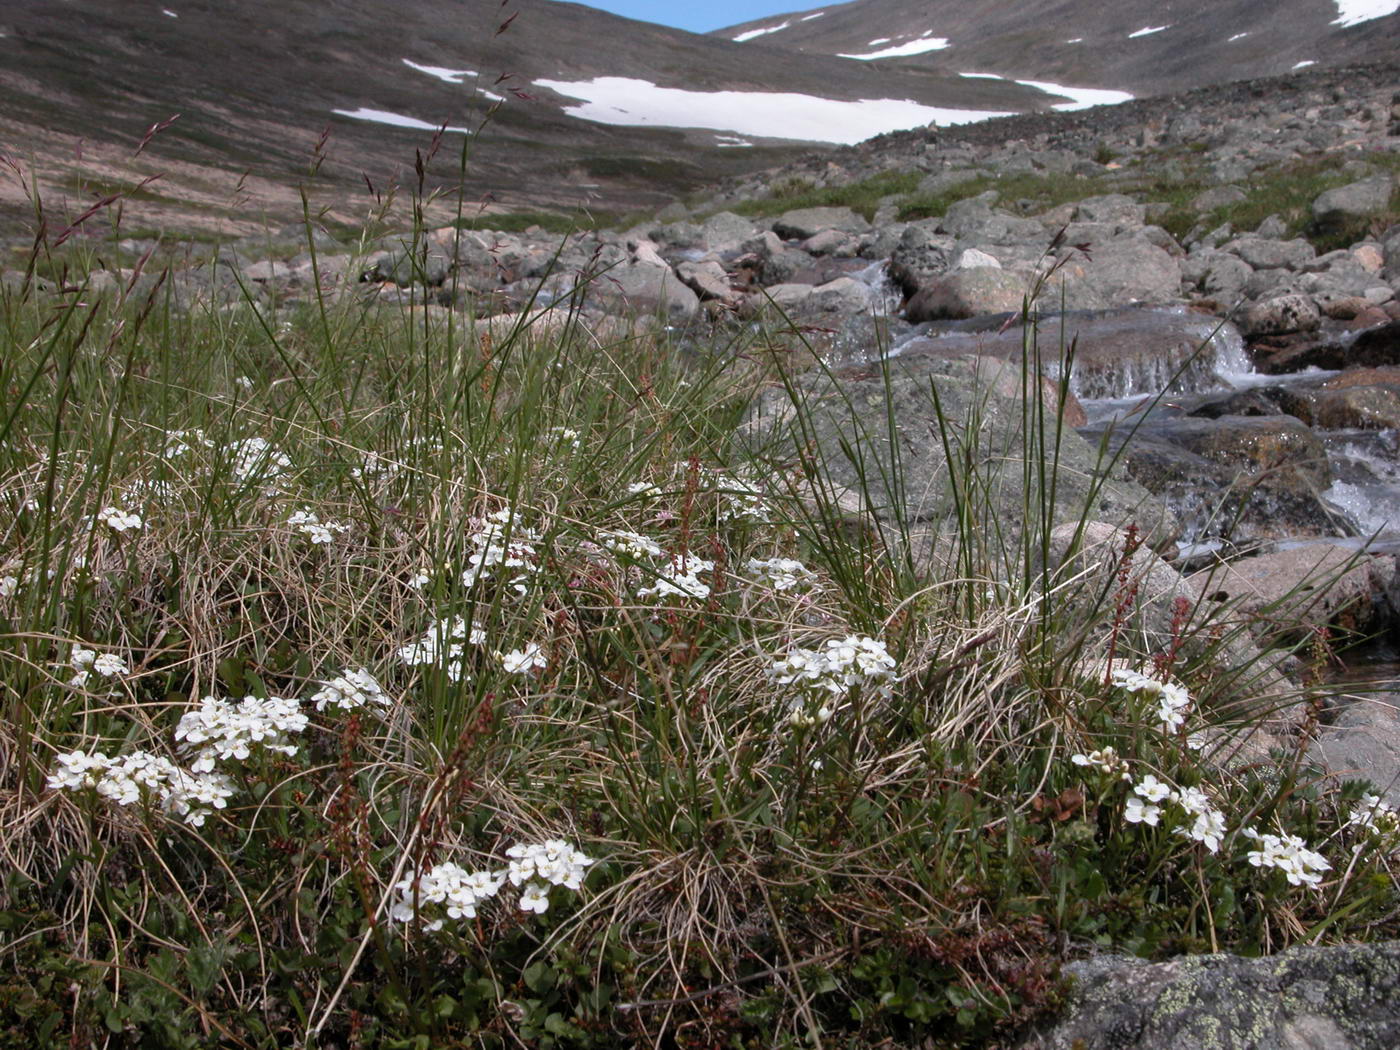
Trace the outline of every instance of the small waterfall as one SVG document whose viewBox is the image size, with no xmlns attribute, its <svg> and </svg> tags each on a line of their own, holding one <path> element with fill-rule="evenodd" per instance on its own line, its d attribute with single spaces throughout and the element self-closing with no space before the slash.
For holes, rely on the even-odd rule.
<svg viewBox="0 0 1400 1050">
<path fill-rule="evenodd" d="M 893 317 L 897 314 L 904 298 L 901 290 L 889 275 L 887 261 L 881 260 L 849 275 L 870 289 L 871 312 L 877 316 Z"/>
</svg>

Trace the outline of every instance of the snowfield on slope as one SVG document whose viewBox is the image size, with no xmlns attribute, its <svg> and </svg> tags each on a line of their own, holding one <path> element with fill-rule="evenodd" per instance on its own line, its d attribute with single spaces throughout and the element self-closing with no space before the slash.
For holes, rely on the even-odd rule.
<svg viewBox="0 0 1400 1050">
<path fill-rule="evenodd" d="M 1393 14 L 1400 10 L 1400 0 L 1336 0 L 1339 16 L 1332 24 L 1347 27 Z"/>
<path fill-rule="evenodd" d="M 644 80 L 621 77 L 600 77 L 584 81 L 535 80 L 538 86 L 581 101 L 564 109 L 565 114 L 610 125 L 694 128 L 728 131 L 743 135 L 852 145 L 881 133 L 924 126 L 933 121 L 945 126 L 1004 116 L 1006 112 L 929 106 L 906 99 L 839 100 L 786 92 L 700 91 L 661 87 Z"/>
</svg>

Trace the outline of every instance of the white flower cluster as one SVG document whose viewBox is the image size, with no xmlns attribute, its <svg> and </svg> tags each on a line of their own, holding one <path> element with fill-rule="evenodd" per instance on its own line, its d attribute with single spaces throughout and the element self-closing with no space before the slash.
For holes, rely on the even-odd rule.
<svg viewBox="0 0 1400 1050">
<path fill-rule="evenodd" d="M 19 585 L 19 578 L 15 575 L 7 574 L 5 575 L 0 575 L 0 599 L 8 599 L 12 597 L 17 593 Z"/>
<path fill-rule="evenodd" d="M 746 520 L 766 525 L 776 518 L 773 506 L 755 481 L 722 471 L 706 469 L 703 473 L 720 495 L 718 515 L 720 521 Z"/>
<path fill-rule="evenodd" d="M 650 499 L 660 498 L 664 493 L 660 487 L 653 483 L 641 481 L 629 483 L 626 490 L 629 495 L 640 496 Z"/>
<path fill-rule="evenodd" d="M 430 932 L 441 929 L 446 920 L 475 919 L 480 903 L 496 896 L 506 881 L 522 890 L 517 906 L 523 911 L 541 914 L 548 909 L 550 886 L 560 886 L 575 891 L 580 889 L 588 866 L 595 862 L 564 840 L 550 840 L 540 844 L 517 844 L 507 850 L 508 864 L 504 870 L 470 872 L 453 862 L 439 863 L 424 873 L 409 872 L 394 886 L 398 899 L 391 905 L 389 914 L 394 921 L 409 922 L 424 916 L 427 920 L 424 928 Z"/>
<path fill-rule="evenodd" d="M 336 535 L 349 531 L 349 525 L 332 521 L 322 522 L 313 511 L 302 509 L 293 513 L 287 520 L 287 525 L 294 530 L 308 537 L 311 543 L 321 545 L 332 543 Z"/>
<path fill-rule="evenodd" d="M 637 594 L 640 598 L 653 597 L 660 598 L 677 597 L 703 601 L 710 597 L 712 586 L 700 579 L 701 574 L 714 574 L 714 561 L 684 554 L 672 555 L 665 567 L 658 569 L 650 583 L 638 589 Z"/>
<path fill-rule="evenodd" d="M 1161 681 L 1134 670 L 1115 669 L 1112 674 L 1113 685 L 1128 692 L 1141 694 L 1157 704 L 1156 715 L 1165 732 L 1175 732 L 1182 727 L 1192 702 L 1191 698 L 1185 687 L 1173 681 Z"/>
<path fill-rule="evenodd" d="M 528 675 L 537 670 L 542 670 L 548 666 L 548 661 L 539 645 L 531 641 L 523 649 L 513 650 L 504 654 L 495 654 L 505 672 L 512 674 Z"/>
<path fill-rule="evenodd" d="M 213 448 L 214 442 L 206 437 L 201 429 L 166 431 L 164 435 L 165 443 L 163 449 L 163 457 L 170 458 L 183 455 L 196 447 Z"/>
<path fill-rule="evenodd" d="M 837 702 L 854 688 L 875 684 L 883 697 L 892 695 L 897 664 L 883 642 L 866 636 L 850 635 L 842 639 L 829 639 L 819 651 L 795 646 L 773 661 L 768 670 L 769 675 L 777 684 L 794 686 L 804 693 L 789 704 L 789 721 L 795 726 L 809 726 L 827 722 L 835 714 Z"/>
<path fill-rule="evenodd" d="M 478 904 L 495 896 L 502 884 L 501 874 L 484 871 L 470 872 L 455 863 L 446 862 L 435 865 L 421 876 L 411 870 L 394 886 L 399 898 L 391 905 L 389 913 L 393 921 L 412 922 L 420 913 L 441 913 L 424 924 L 425 931 L 434 932 L 442 928 L 446 920 L 476 919 Z"/>
<path fill-rule="evenodd" d="M 469 625 L 463 617 L 440 620 L 424 634 L 420 640 L 397 650 L 400 660 L 410 666 L 431 665 L 441 667 L 453 681 L 463 681 L 467 676 L 467 645 L 480 646 L 486 642 L 486 633 L 480 625 L 473 623 Z"/>
<path fill-rule="evenodd" d="M 650 557 L 661 557 L 664 553 L 663 548 L 653 540 L 642 534 L 625 530 L 603 530 L 597 535 L 600 544 L 612 551 L 626 555 L 637 560 Z"/>
<path fill-rule="evenodd" d="M 211 772 L 217 762 L 248 759 L 255 750 L 267 750 L 289 755 L 296 753 L 296 745 L 289 742 L 288 735 L 303 732 L 309 721 L 296 699 L 276 697 L 261 698 L 246 696 L 239 702 L 206 696 L 199 709 L 185 713 L 176 727 L 174 739 L 197 752 L 192 768 L 196 772 Z"/>
<path fill-rule="evenodd" d="M 370 481 L 390 481 L 400 473 L 401 465 L 396 461 L 375 451 L 369 451 L 362 454 L 361 464 L 351 469 L 350 474 L 355 480 Z"/>
<path fill-rule="evenodd" d="M 123 807 L 139 803 L 144 799 L 153 800 L 165 811 L 173 814 L 193 826 L 202 826 L 211 811 L 225 808 L 236 789 L 228 776 L 217 773 L 191 774 L 162 757 L 138 750 L 112 759 L 100 751 L 90 752 L 77 751 L 57 756 L 55 770 L 47 779 L 48 789 L 74 791 L 95 790 L 97 795 Z"/>
<path fill-rule="evenodd" d="M 504 875 L 514 887 L 524 886 L 519 903 L 521 910 L 542 913 L 547 909 L 549 886 L 561 886 L 574 891 L 580 890 L 586 869 L 595 862 L 564 840 L 549 840 L 540 844 L 517 844 L 507 850 L 509 862 Z"/>
<path fill-rule="evenodd" d="M 467 558 L 467 566 L 462 575 L 462 584 L 469 587 L 481 579 L 490 578 L 497 569 L 517 570 L 507 582 L 518 593 L 526 593 L 529 575 L 537 571 L 539 558 L 536 546 L 540 539 L 539 534 L 522 523 L 508 506 L 488 515 L 481 526 L 469 537 L 475 550 Z"/>
<path fill-rule="evenodd" d="M 805 588 L 814 584 L 817 576 L 799 560 L 778 557 L 769 559 L 750 558 L 745 564 L 746 571 L 780 592 Z"/>
<path fill-rule="evenodd" d="M 1127 823 L 1159 826 L 1165 821 L 1176 834 L 1202 844 L 1211 853 L 1218 853 L 1228 830 L 1224 814 L 1216 808 L 1207 794 L 1198 788 L 1175 788 L 1149 773 L 1134 784 L 1128 765 L 1110 746 L 1098 751 L 1070 756 L 1075 765 L 1094 768 L 1100 773 L 1132 784 L 1130 795 L 1125 802 L 1124 819 Z M 1295 836 L 1262 835 L 1253 828 L 1240 828 L 1242 836 L 1261 842 L 1261 848 L 1249 853 L 1247 858 L 1255 867 L 1274 867 L 1283 870 L 1292 885 L 1319 885 L 1322 871 L 1330 870 L 1330 864 L 1320 855 L 1308 849 L 1303 841 Z"/>
<path fill-rule="evenodd" d="M 97 521 L 120 534 L 140 529 L 144 523 L 140 515 L 116 506 L 106 506 L 97 515 Z"/>
<path fill-rule="evenodd" d="M 1323 878 L 1323 873 L 1332 867 L 1324 857 L 1308 848 L 1300 837 L 1289 834 L 1280 836 L 1268 833 L 1262 834 L 1252 828 L 1244 828 L 1241 833 L 1246 837 L 1259 843 L 1260 848 L 1249 852 L 1246 859 L 1255 867 L 1271 867 L 1282 871 L 1291 885 L 1319 886 Z"/>
<path fill-rule="evenodd" d="M 79 645 L 74 645 L 70 653 L 69 662 L 75 673 L 68 683 L 71 687 L 80 688 L 86 686 L 93 674 L 106 678 L 119 677 L 130 673 L 130 669 L 122 658 L 110 653 L 100 653 Z"/>
<path fill-rule="evenodd" d="M 274 445 L 262 438 L 256 436 L 239 440 L 229 447 L 232 470 L 239 483 L 258 483 L 268 481 L 292 468 L 292 461 Z"/>
<path fill-rule="evenodd" d="M 310 697 L 318 712 L 329 706 L 341 710 L 352 710 L 371 705 L 390 706 L 391 701 L 378 681 L 364 668 L 346 668 L 339 676 L 321 683 L 322 688 Z"/>
<path fill-rule="evenodd" d="M 1400 848 L 1400 813 L 1376 794 L 1365 793 L 1349 815 L 1348 826 L 1363 831 L 1380 840 L 1388 840 Z"/>
<path fill-rule="evenodd" d="M 571 451 L 578 451 L 581 447 L 581 434 L 577 429 L 561 426 L 551 427 L 550 432 L 554 437 L 559 445 L 568 445 Z"/>
<path fill-rule="evenodd" d="M 1127 762 L 1119 757 L 1115 749 L 1110 746 L 1102 749 L 1093 751 L 1086 755 L 1081 753 L 1072 755 L 1071 762 L 1076 765 L 1095 768 L 1104 775 L 1118 775 L 1125 779 L 1130 779 Z"/>
</svg>

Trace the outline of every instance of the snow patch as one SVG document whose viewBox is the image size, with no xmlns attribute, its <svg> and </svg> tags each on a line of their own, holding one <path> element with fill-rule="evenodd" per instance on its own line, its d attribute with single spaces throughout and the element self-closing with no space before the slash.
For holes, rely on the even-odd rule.
<svg viewBox="0 0 1400 1050">
<path fill-rule="evenodd" d="M 1060 95 L 1070 98 L 1071 102 L 1055 104 L 1051 108 L 1058 111 L 1072 111 L 1100 105 L 1111 105 L 1133 100 L 1134 96 L 1130 93 L 1114 90 L 1070 87 L 1053 83 L 1028 80 L 1017 80 L 1016 83 L 1041 90 L 1050 94 Z"/>
<path fill-rule="evenodd" d="M 1168 24 L 1160 26 L 1151 26 L 1140 29 L 1128 35 L 1128 39 L 1138 38 L 1157 33 L 1169 28 Z"/>
<path fill-rule="evenodd" d="M 745 139 L 736 136 L 724 135 L 715 135 L 715 146 L 722 148 L 745 148 L 752 147 L 753 143 Z"/>
<path fill-rule="evenodd" d="M 362 107 L 353 111 L 337 109 L 331 111 L 336 115 L 344 116 L 349 118 L 416 130 L 437 131 L 441 125 L 433 124 L 414 118 L 372 108 Z M 448 126 L 445 131 L 469 134 L 471 129 Z"/>
<path fill-rule="evenodd" d="M 1228 38 L 1227 42 L 1234 42 L 1243 38 L 1249 35 L 1248 31 L 1244 32 L 1238 33 Z"/>
<path fill-rule="evenodd" d="M 810 21 L 823 16 L 827 12 L 823 11 L 819 11 L 811 14 L 806 15 L 801 18 L 801 22 Z"/>
<path fill-rule="evenodd" d="M 734 42 L 745 42 L 764 35 L 780 31 L 788 28 L 790 24 L 790 20 L 786 20 L 780 24 L 773 26 L 761 28 L 744 32 L 732 38 Z"/>
<path fill-rule="evenodd" d="M 469 76 L 474 77 L 478 75 L 476 71 L 468 69 L 457 70 L 418 63 L 406 58 L 402 62 L 413 69 L 431 76 L 450 84 L 463 85 L 463 77 Z"/>
<path fill-rule="evenodd" d="M 867 46 L 878 46 L 890 42 L 891 38 L 878 38 L 868 41 Z"/>
<path fill-rule="evenodd" d="M 567 115 L 609 125 L 702 128 L 728 131 L 743 135 L 851 145 L 885 132 L 925 126 L 934 121 L 943 126 L 968 123 L 1010 114 L 1005 112 L 932 107 L 906 99 L 838 100 L 794 93 L 727 91 L 705 92 L 661 87 L 643 80 L 620 77 L 601 77 L 586 81 L 536 80 L 535 85 L 581 101 L 563 109 Z"/>
<path fill-rule="evenodd" d="M 1081 38 L 1074 38 L 1064 41 L 1068 44 L 1075 44 L 1083 42 L 1084 38 L 1080 37 Z"/>
<path fill-rule="evenodd" d="M 837 56 L 866 61 L 884 58 L 910 56 L 945 49 L 951 45 L 947 38 L 933 37 L 913 40 L 874 52 L 861 54 L 841 54 Z"/>
<path fill-rule="evenodd" d="M 1099 105 L 1112 105 L 1132 100 L 1134 96 L 1126 92 L 1103 89 L 1075 88 L 1054 83 L 1029 80 L 1015 80 L 1017 84 L 1038 89 L 1046 93 L 1068 97 L 1072 101 L 1053 105 L 1053 109 L 1059 111 L 1072 111 Z M 959 73 L 963 78 L 1005 80 L 1002 75 L 982 73 Z"/>
<path fill-rule="evenodd" d="M 162 13 L 167 16 L 173 18 L 178 18 L 179 16 L 176 12 L 167 8 L 163 8 Z"/>
<path fill-rule="evenodd" d="M 1339 16 L 1332 24 L 1347 27 L 1390 15 L 1400 10 L 1400 0 L 1335 0 L 1338 10 Z"/>
<path fill-rule="evenodd" d="M 1297 63 L 1291 67 L 1294 70 L 1305 68 L 1310 66 L 1316 64 L 1316 60 L 1305 60 Z"/>
</svg>

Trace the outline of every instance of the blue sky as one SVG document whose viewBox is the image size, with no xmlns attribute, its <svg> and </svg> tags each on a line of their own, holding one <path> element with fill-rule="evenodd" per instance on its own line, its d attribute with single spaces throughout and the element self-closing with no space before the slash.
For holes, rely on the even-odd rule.
<svg viewBox="0 0 1400 1050">
<path fill-rule="evenodd" d="M 704 32 L 781 13 L 811 10 L 822 5 L 819 0 L 716 0 L 697 3 L 692 0 L 587 0 L 587 5 L 635 19 L 653 22 L 697 32 Z"/>
</svg>

